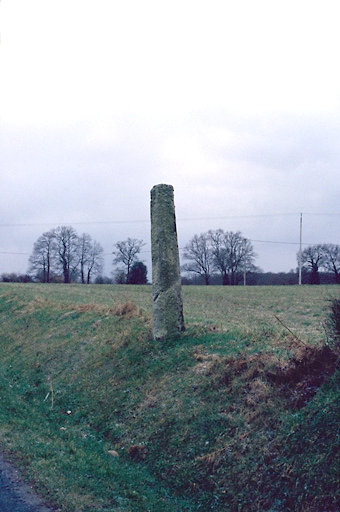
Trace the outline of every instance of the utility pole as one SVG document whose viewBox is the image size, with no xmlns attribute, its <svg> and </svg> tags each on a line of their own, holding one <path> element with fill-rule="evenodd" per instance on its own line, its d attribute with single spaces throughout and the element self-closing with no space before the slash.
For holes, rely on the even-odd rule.
<svg viewBox="0 0 340 512">
<path fill-rule="evenodd" d="M 246 286 L 246 280 L 247 270 L 248 260 L 248 256 L 246 253 L 245 255 L 244 267 L 243 274 L 243 285 Z"/>
<path fill-rule="evenodd" d="M 302 212 L 300 215 L 300 239 L 299 258 L 299 285 L 303 284 L 302 283 Z"/>
</svg>

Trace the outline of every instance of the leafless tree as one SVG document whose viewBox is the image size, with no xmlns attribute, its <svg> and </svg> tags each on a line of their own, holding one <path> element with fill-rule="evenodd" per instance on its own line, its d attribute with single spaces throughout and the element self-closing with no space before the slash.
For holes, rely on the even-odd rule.
<svg viewBox="0 0 340 512">
<path fill-rule="evenodd" d="M 242 253 L 242 257 L 239 270 L 243 272 L 243 276 L 244 284 L 246 284 L 246 276 L 248 272 L 259 272 L 260 268 L 255 266 L 254 262 L 257 255 L 255 252 L 250 240 L 245 238 L 244 237 L 241 251 Z"/>
<path fill-rule="evenodd" d="M 83 233 L 79 238 L 79 246 L 78 244 L 79 251 L 79 255 L 80 275 L 82 284 L 86 284 L 86 277 L 85 279 L 86 271 L 86 267 L 88 262 L 89 256 L 91 250 L 92 244 L 91 236 L 87 233 Z"/>
<path fill-rule="evenodd" d="M 212 254 L 209 233 L 203 233 L 199 235 L 194 235 L 192 239 L 185 245 L 183 256 L 191 262 L 185 264 L 182 268 L 187 272 L 191 272 L 203 277 L 206 285 L 209 285 L 210 281 L 213 256 Z"/>
<path fill-rule="evenodd" d="M 74 228 L 67 226 L 62 226 L 55 229 L 55 234 L 57 246 L 58 264 L 61 269 L 65 283 L 70 283 L 76 274 L 79 261 L 79 239 Z"/>
<path fill-rule="evenodd" d="M 228 247 L 229 259 L 229 263 L 230 281 L 232 285 L 237 284 L 237 276 L 241 271 L 245 270 L 250 270 L 256 255 L 255 254 L 251 243 L 247 238 L 243 237 L 240 231 L 236 232 L 227 232 L 225 235 L 226 241 L 226 246 Z"/>
<path fill-rule="evenodd" d="M 340 246 L 333 244 L 322 244 L 322 265 L 325 270 L 334 274 L 336 284 L 340 284 Z"/>
<path fill-rule="evenodd" d="M 53 230 L 43 233 L 34 244 L 33 250 L 29 260 L 29 268 L 28 273 L 33 275 L 44 283 L 50 283 L 55 267 L 57 248 L 55 230 Z"/>
<path fill-rule="evenodd" d="M 213 265 L 215 269 L 221 273 L 223 285 L 229 285 L 229 256 L 228 249 L 226 245 L 226 235 L 222 229 L 214 230 L 210 230 L 208 233 L 210 240 L 211 244 L 211 248 L 213 260 Z"/>
<path fill-rule="evenodd" d="M 103 248 L 99 243 L 95 241 L 92 243 L 91 237 L 84 233 L 81 239 L 81 247 L 83 248 L 82 238 L 88 241 L 85 245 L 87 251 L 82 253 L 80 261 L 81 277 L 82 283 L 85 283 L 85 279 L 88 285 L 91 281 L 91 277 L 102 272 L 104 263 L 103 254 Z"/>
<path fill-rule="evenodd" d="M 255 269 L 254 262 L 256 256 L 250 240 L 242 236 L 241 232 L 225 232 L 221 229 L 214 231 L 209 231 L 209 235 L 211 242 L 214 268 L 221 273 L 223 285 L 231 284 L 232 285 L 236 285 L 241 274 L 242 273 Z"/>
<path fill-rule="evenodd" d="M 301 256 L 301 261 L 303 269 L 310 271 L 310 284 L 320 284 L 320 280 L 319 269 L 323 266 L 324 260 L 324 255 L 323 246 L 320 244 L 317 245 L 309 246 L 302 251 Z"/>
<path fill-rule="evenodd" d="M 125 270 L 125 282 L 128 282 L 130 274 L 133 264 L 138 261 L 137 257 L 145 243 L 143 243 L 143 240 L 129 238 L 124 241 L 120 241 L 115 244 L 116 249 L 113 253 L 115 257 L 114 256 L 113 264 L 116 265 L 120 263 L 124 264 Z"/>
</svg>

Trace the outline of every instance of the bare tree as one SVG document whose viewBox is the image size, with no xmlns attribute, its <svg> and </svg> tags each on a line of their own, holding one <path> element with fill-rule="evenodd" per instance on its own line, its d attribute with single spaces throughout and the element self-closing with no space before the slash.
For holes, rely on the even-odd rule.
<svg viewBox="0 0 340 512">
<path fill-rule="evenodd" d="M 86 280 L 87 284 L 89 284 L 93 275 L 100 274 L 102 271 L 104 266 L 103 249 L 101 245 L 98 242 L 94 241 L 90 248 L 87 259 L 86 264 Z"/>
<path fill-rule="evenodd" d="M 322 245 L 318 244 L 319 245 L 313 245 L 308 247 L 302 251 L 301 256 L 302 267 L 306 270 L 310 270 L 310 284 L 320 284 L 320 280 L 319 269 L 322 267 L 324 259 L 324 253 Z"/>
<path fill-rule="evenodd" d="M 228 276 L 229 268 L 229 258 L 228 249 L 226 245 L 226 237 L 224 231 L 221 229 L 213 231 L 211 230 L 208 232 L 211 243 L 212 250 L 213 264 L 214 268 L 221 273 L 223 285 L 229 285 L 229 274 Z"/>
<path fill-rule="evenodd" d="M 238 274 L 246 267 L 250 268 L 255 258 L 255 254 L 251 242 L 247 239 L 243 237 L 240 231 L 236 232 L 228 232 L 225 234 L 226 240 L 226 246 L 228 247 L 229 259 L 229 263 L 230 281 L 232 285 L 237 284 Z"/>
<path fill-rule="evenodd" d="M 29 268 L 28 273 L 33 274 L 36 278 L 45 283 L 50 283 L 53 274 L 53 270 L 55 270 L 55 263 L 57 247 L 56 241 L 55 230 L 53 230 L 43 233 L 34 244 L 33 250 L 29 260 Z"/>
<path fill-rule="evenodd" d="M 243 251 L 242 258 L 240 264 L 240 269 L 243 273 L 243 277 L 244 285 L 246 285 L 246 276 L 248 272 L 252 272 L 259 271 L 259 268 L 255 266 L 254 262 L 257 255 L 255 252 L 250 240 L 243 238 L 242 253 Z"/>
<path fill-rule="evenodd" d="M 183 270 L 197 274 L 204 278 L 206 286 L 210 284 L 211 270 L 213 257 L 211 249 L 210 237 L 209 237 L 208 233 L 203 233 L 195 236 L 185 245 L 183 256 L 191 262 L 183 265 Z"/>
<path fill-rule="evenodd" d="M 62 271 L 64 283 L 70 283 L 76 274 L 79 261 L 79 239 L 74 228 L 67 226 L 62 226 L 55 229 L 55 234 L 57 245 L 58 264 Z"/>
<path fill-rule="evenodd" d="M 121 263 L 125 266 L 125 282 L 128 282 L 130 274 L 133 264 L 138 261 L 137 257 L 145 243 L 143 243 L 143 240 L 128 238 L 127 240 L 118 242 L 115 245 L 116 249 L 113 253 L 115 256 L 113 263 L 115 265 Z"/>
<path fill-rule="evenodd" d="M 85 275 L 86 273 L 86 267 L 88 260 L 90 251 L 92 246 L 91 241 L 91 237 L 88 233 L 83 233 L 79 238 L 79 255 L 80 273 L 81 283 L 84 284 L 86 283 Z"/>
<path fill-rule="evenodd" d="M 221 273 L 223 285 L 229 284 L 233 285 L 237 284 L 241 274 L 255 268 L 254 265 L 254 261 L 256 256 L 251 243 L 247 238 L 243 237 L 240 231 L 236 232 L 225 232 L 221 229 L 214 231 L 209 231 L 209 235 L 211 242 L 214 268 Z"/>
<path fill-rule="evenodd" d="M 333 244 L 322 244 L 322 265 L 325 270 L 334 274 L 336 284 L 340 284 L 340 246 Z"/>
</svg>

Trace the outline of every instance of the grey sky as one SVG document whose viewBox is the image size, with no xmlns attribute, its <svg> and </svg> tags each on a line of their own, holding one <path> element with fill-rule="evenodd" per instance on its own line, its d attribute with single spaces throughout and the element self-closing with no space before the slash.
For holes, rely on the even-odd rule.
<svg viewBox="0 0 340 512">
<path fill-rule="evenodd" d="M 25 272 L 34 241 L 45 231 L 63 224 L 73 226 L 80 233 L 87 232 L 105 248 L 107 276 L 112 270 L 112 252 L 117 241 L 130 237 L 141 238 L 147 243 L 143 257 L 149 267 L 150 253 L 149 200 L 151 187 L 160 182 L 174 185 L 180 247 L 194 235 L 211 229 L 238 230 L 252 241 L 258 255 L 257 264 L 265 271 L 288 271 L 296 266 L 299 237 L 299 214 L 303 212 L 303 240 L 305 244 L 329 242 L 339 244 L 340 190 L 340 69 L 337 63 L 340 35 L 337 24 L 337 1 L 276 1 L 125 1 L 105 0 L 91 1 L 2 0 L 0 8 L 1 30 L 0 63 L 1 69 L 0 179 L 2 195 L 0 209 L 0 272 Z"/>
</svg>

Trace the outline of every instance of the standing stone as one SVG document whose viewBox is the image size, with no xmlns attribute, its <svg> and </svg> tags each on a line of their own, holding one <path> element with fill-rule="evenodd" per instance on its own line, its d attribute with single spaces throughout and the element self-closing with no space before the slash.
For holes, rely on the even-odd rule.
<svg viewBox="0 0 340 512">
<path fill-rule="evenodd" d="M 184 324 L 179 255 L 177 237 L 173 186 L 161 184 L 153 187 L 151 191 L 151 228 L 152 262 L 153 308 L 153 335 L 155 339 L 162 339 L 179 334 L 185 329 Z"/>
</svg>

